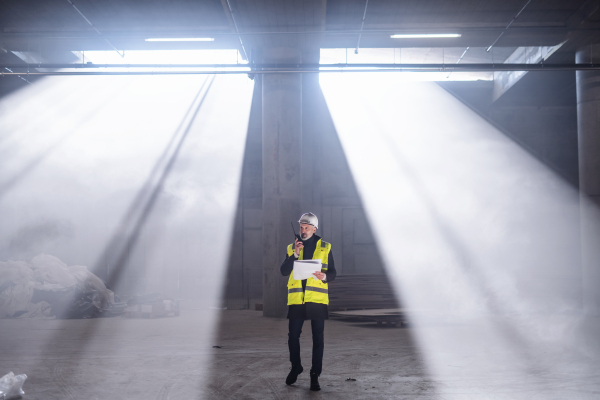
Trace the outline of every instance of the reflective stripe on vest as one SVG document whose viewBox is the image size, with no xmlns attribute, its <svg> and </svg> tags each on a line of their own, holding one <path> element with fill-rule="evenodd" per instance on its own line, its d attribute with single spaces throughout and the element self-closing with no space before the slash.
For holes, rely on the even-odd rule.
<svg viewBox="0 0 600 400">
<path fill-rule="evenodd" d="M 328 289 L 320 288 L 316 287 L 312 287 L 307 285 L 306 290 L 309 291 L 313 291 L 323 293 L 328 293 Z"/>
</svg>

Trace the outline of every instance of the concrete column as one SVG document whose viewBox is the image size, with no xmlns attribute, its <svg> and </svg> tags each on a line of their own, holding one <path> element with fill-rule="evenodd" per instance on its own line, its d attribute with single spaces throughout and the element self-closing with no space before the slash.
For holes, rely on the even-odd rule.
<svg viewBox="0 0 600 400">
<path fill-rule="evenodd" d="M 287 310 L 287 278 L 280 274 L 279 267 L 285 256 L 286 246 L 294 240 L 290 222 L 297 221 L 301 213 L 301 176 L 302 156 L 301 152 L 302 140 L 302 75 L 298 73 L 263 74 L 262 85 L 262 93 L 263 177 L 263 316 L 285 318 Z M 301 63 L 301 53 L 298 49 L 286 48 L 265 48 L 261 59 L 265 63 Z"/>
<path fill-rule="evenodd" d="M 587 313 L 594 315 L 600 315 L 600 150 L 600 71 L 577 71 L 577 105 L 580 191 L 581 207 L 581 231 L 582 249 L 583 305 Z M 600 62 L 600 45 L 592 45 L 579 49 L 576 54 L 576 63 Z"/>
</svg>

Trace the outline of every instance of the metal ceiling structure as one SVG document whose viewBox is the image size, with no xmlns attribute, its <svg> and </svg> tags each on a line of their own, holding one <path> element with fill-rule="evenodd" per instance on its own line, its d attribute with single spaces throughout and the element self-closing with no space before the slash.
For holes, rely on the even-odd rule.
<svg viewBox="0 0 600 400">
<path fill-rule="evenodd" d="M 53 75 L 57 76 L 62 75 L 183 75 L 206 74 L 250 74 L 289 73 L 316 73 L 347 72 L 475 72 L 512 71 L 581 71 L 600 70 L 600 65 L 594 64 L 472 64 L 372 64 L 281 64 L 277 65 L 267 64 L 134 64 L 129 65 L 117 64 L 36 64 L 31 66 L 23 65 L 2 65 L 0 75 L 24 75 Z"/>
<path fill-rule="evenodd" d="M 484 2 L 476 0 L 430 0 L 410 1 L 370 0 L 366 9 L 364 0 L 254 0 L 148 1 L 141 3 L 134 0 L 32 0 L 14 1 L 2 0 L 0 6 L 0 64 L 20 64 L 10 52 L 38 53 L 45 63 L 69 63 L 73 61 L 52 55 L 61 52 L 104 50 L 128 51 L 132 50 L 199 49 L 237 49 L 251 59 L 251 54 L 265 47 L 334 48 L 356 48 L 360 36 L 360 48 L 465 48 L 484 47 L 515 48 L 525 46 L 552 46 L 567 41 L 554 58 L 556 63 L 567 64 L 573 62 L 575 49 L 600 41 L 600 0 L 489 0 Z M 458 38 L 391 39 L 392 33 L 459 33 Z M 149 42 L 144 39 L 154 37 L 212 37 L 212 42 Z M 466 53 L 460 64 L 479 62 Z M 457 71 L 445 65 L 443 71 Z M 498 65 L 493 63 L 484 70 Z"/>
</svg>

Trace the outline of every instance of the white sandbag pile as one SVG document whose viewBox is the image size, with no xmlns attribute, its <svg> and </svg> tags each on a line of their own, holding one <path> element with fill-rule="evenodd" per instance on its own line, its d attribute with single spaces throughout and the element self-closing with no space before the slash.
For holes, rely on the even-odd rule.
<svg viewBox="0 0 600 400">
<path fill-rule="evenodd" d="M 106 287 L 102 280 L 92 273 L 84 266 L 68 266 L 56 257 L 41 253 L 29 262 L 15 261 L 0 262 L 0 318 L 85 318 L 98 316 L 102 311 L 110 309 L 115 302 L 114 293 Z"/>
</svg>

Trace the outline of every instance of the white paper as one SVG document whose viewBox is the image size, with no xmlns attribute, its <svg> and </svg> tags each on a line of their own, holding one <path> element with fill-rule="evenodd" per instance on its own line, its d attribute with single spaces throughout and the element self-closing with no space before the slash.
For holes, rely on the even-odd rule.
<svg viewBox="0 0 600 400">
<path fill-rule="evenodd" d="M 294 261 L 293 272 L 293 279 L 298 280 L 302 280 L 307 279 L 312 277 L 316 280 L 319 280 L 312 274 L 321 271 L 321 260 L 315 259 L 309 260 L 302 260 Z"/>
</svg>

